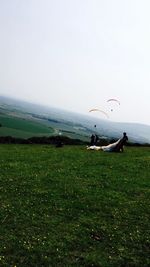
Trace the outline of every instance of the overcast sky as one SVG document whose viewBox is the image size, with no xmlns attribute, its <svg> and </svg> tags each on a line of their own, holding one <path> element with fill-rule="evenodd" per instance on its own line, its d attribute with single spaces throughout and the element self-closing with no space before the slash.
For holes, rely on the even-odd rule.
<svg viewBox="0 0 150 267">
<path fill-rule="evenodd" d="M 115 121 L 120 121 L 145 123 L 150 125 L 150 14 L 150 0 L 93 0 L 0 0 L 0 95 L 12 96 L 33 102 L 61 108 L 93 116 L 93 113 L 89 113 L 90 108 L 98 108 L 103 110 L 109 114 L 109 119 Z M 110 98 L 115 98 L 119 100 L 121 104 L 110 102 L 106 102 Z M 105 114 L 95 112 L 94 115 L 104 118 Z"/>
</svg>

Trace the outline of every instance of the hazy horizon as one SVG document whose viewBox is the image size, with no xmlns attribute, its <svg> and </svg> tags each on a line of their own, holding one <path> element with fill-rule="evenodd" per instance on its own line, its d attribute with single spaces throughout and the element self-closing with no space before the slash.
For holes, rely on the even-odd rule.
<svg viewBox="0 0 150 267">
<path fill-rule="evenodd" d="M 108 113 L 110 121 L 140 123 L 150 125 L 149 111 L 150 87 L 150 49 L 150 19 L 149 14 L 150 2 L 147 0 L 143 1 L 135 0 L 122 2 L 118 0 L 113 1 L 109 0 L 104 1 L 98 0 L 78 0 L 74 1 L 64 0 L 30 0 L 25 1 L 13 0 L 8 0 L 4 1 L 0 1 L 0 30 L 1 34 L 0 51 L 1 60 L 0 65 L 0 95 L 11 97 L 30 102 L 75 112 L 105 119 L 104 113 L 89 113 L 90 109 L 97 108 Z M 119 99 L 120 105 L 116 102 L 106 102 L 111 98 Z"/>
</svg>

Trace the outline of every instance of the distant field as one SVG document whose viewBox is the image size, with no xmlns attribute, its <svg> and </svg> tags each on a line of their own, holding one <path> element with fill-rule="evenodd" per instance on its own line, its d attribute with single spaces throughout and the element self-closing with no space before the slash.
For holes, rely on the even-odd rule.
<svg viewBox="0 0 150 267">
<path fill-rule="evenodd" d="M 0 231 L 0 266 L 33 267 L 57 267 L 83 266 L 90 267 L 150 267 L 149 253 L 150 249 L 150 223 L 149 219 L 150 189 L 150 148 L 126 148 L 124 153 L 108 153 L 96 151 L 88 151 L 82 146 L 65 146 L 61 148 L 45 145 L 0 145 L 0 199 L 1 205 L 0 220 L 1 224 Z"/>
<path fill-rule="evenodd" d="M 89 141 L 90 137 L 90 133 L 81 131 L 80 129 L 74 129 L 74 128 L 62 123 L 55 123 L 52 121 L 44 120 L 40 122 L 37 121 L 32 119 L 32 120 L 20 118 L 18 117 L 1 114 L 0 115 L 0 123 L 3 127 L 0 127 L 0 136 L 9 136 L 23 138 L 27 138 L 35 136 L 45 136 L 58 135 L 60 131 L 64 136 L 68 136 L 70 138 L 76 139 L 80 139 L 84 141 Z"/>
<path fill-rule="evenodd" d="M 34 121 L 28 120 L 21 118 L 13 117 L 6 115 L 1 115 L 0 113 L 0 125 L 1 123 L 2 127 L 0 127 L 0 136 L 4 136 L 9 135 L 15 137 L 26 138 L 34 136 L 49 135 L 50 135 L 55 131 L 50 127 L 46 126 Z"/>
<path fill-rule="evenodd" d="M 80 139 L 84 141 L 88 141 L 91 133 L 84 131 L 79 130 L 81 129 L 74 129 L 73 126 L 67 125 L 64 123 L 57 123 L 53 121 L 43 120 L 39 121 L 36 119 L 29 119 L 26 114 L 26 118 L 27 119 L 18 117 L 1 114 L 0 115 L 0 123 L 3 127 L 0 127 L 0 136 L 9 136 L 21 138 L 27 138 L 35 136 L 45 136 L 58 135 L 60 131 L 64 136 L 75 139 Z"/>
</svg>

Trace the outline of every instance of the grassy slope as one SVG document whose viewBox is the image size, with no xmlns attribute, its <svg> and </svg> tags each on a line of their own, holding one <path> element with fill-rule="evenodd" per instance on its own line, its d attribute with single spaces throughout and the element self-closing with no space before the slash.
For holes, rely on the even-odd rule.
<svg viewBox="0 0 150 267">
<path fill-rule="evenodd" d="M 37 121 L 32 120 L 27 117 L 26 119 L 21 118 L 4 114 L 0 114 L 0 124 L 2 124 L 2 127 L 0 127 L 0 136 L 9 136 L 23 138 L 27 138 L 35 136 L 44 136 L 57 135 L 61 131 L 64 136 L 68 136 L 70 138 L 76 139 L 80 139 L 86 141 L 88 141 L 91 133 L 89 132 L 74 129 L 73 126 L 65 124 L 65 122 L 63 123 L 55 123 L 50 121 L 50 122 L 45 120 Z"/>
<path fill-rule="evenodd" d="M 150 265 L 149 254 L 150 238 L 149 227 L 149 198 L 150 148 L 127 148 L 125 153 L 119 154 L 107 153 L 96 151 L 88 151 L 83 147 L 74 147 L 68 146 L 58 149 L 50 146 L 20 145 L 1 145 L 0 164 L 0 188 L 1 208 L 0 219 L 1 223 L 0 234 L 0 252 L 0 266 L 15 266 L 20 267 L 31 266 L 72 266 L 133 267 L 147 267 Z"/>
<path fill-rule="evenodd" d="M 50 135 L 53 131 L 53 129 L 47 126 L 40 124 L 40 123 L 29 120 L 26 120 L 21 118 L 13 117 L 6 115 L 0 115 L 0 122 L 2 125 L 2 127 L 0 127 L 0 136 L 10 135 L 14 137 L 21 137 L 23 138 L 40 135 Z"/>
</svg>

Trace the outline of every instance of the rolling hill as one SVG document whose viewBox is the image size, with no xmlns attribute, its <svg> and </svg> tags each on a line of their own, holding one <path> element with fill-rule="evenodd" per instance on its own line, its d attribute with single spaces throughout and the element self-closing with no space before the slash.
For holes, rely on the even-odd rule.
<svg viewBox="0 0 150 267">
<path fill-rule="evenodd" d="M 96 118 L 92 118 L 88 116 L 59 109 L 35 104 L 2 96 L 0 96 L 0 136 L 6 136 L 10 135 L 14 137 L 20 137 L 25 138 L 35 136 L 48 136 L 61 134 L 62 135 L 87 141 L 90 137 L 93 132 L 97 133 L 100 137 L 109 139 L 114 138 L 119 138 L 125 130 L 128 134 L 130 142 L 145 143 L 150 143 L 150 126 L 148 125 L 132 123 L 121 123 L 104 120 Z M 96 128 L 94 128 L 94 124 L 96 124 Z"/>
</svg>

